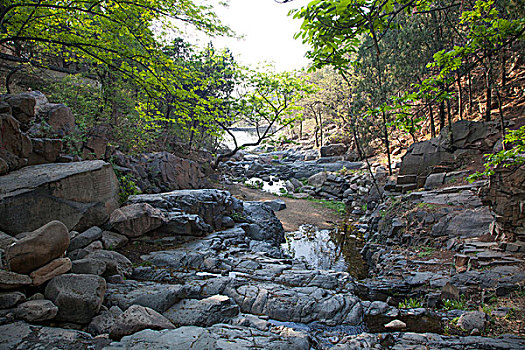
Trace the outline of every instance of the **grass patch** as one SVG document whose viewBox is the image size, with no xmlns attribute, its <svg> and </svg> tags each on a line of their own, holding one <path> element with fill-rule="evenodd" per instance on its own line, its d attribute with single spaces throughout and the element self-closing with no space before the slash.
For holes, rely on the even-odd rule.
<svg viewBox="0 0 525 350">
<path fill-rule="evenodd" d="M 321 199 L 317 199 L 312 197 L 308 197 L 307 200 L 320 204 L 327 208 L 335 211 L 342 215 L 346 214 L 346 205 L 341 201 L 332 201 Z"/>
<path fill-rule="evenodd" d="M 419 252 L 417 254 L 418 257 L 421 258 L 428 257 L 432 255 L 435 251 L 435 248 L 426 246 L 422 247 L 421 247 Z"/>
<path fill-rule="evenodd" d="M 409 308 L 407 309 L 415 308 L 419 308 L 423 307 L 421 301 L 415 298 L 410 298 L 408 299 L 404 299 L 404 301 L 399 303 L 398 306 L 398 308 L 404 308 L 402 309 Z"/>
</svg>

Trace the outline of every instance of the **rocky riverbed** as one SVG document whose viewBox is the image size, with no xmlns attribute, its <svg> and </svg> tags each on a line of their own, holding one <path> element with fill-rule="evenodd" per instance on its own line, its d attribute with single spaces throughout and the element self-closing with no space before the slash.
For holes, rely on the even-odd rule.
<svg viewBox="0 0 525 350">
<path fill-rule="evenodd" d="M 302 226 L 286 231 L 277 215 L 287 211 L 285 200 L 253 201 L 220 189 L 180 189 L 162 192 L 166 186 L 172 189 L 178 178 L 167 176 L 168 183 L 152 177 L 146 169 L 164 169 L 159 173 L 167 175 L 166 164 L 177 161 L 163 154 L 149 154 L 152 165 L 143 167 L 138 160 L 120 161 L 119 172 L 143 172 L 143 186 L 155 193 L 130 196 L 122 206 L 118 202 L 118 183 L 110 164 L 100 160 L 23 166 L 24 153 L 6 175 L 0 176 L 0 349 L 434 349 L 525 349 L 524 326 L 525 245 L 521 242 L 523 223 L 524 167 L 500 173 L 497 182 L 465 183 L 457 169 L 430 173 L 418 166 L 417 174 L 409 175 L 414 192 L 390 176 L 380 164 L 371 164 L 372 175 L 364 170 L 364 163 L 350 161 L 344 147 L 334 146 L 317 155 L 311 151 L 295 150 L 249 155 L 229 161 L 223 185 L 241 184 L 253 175 L 265 182 L 281 181 L 286 199 L 301 201 L 302 212 L 293 211 L 297 222 L 308 223 L 309 210 L 316 211 L 313 200 L 345 205 L 351 220 L 331 229 Z M 484 133 L 465 131 L 465 126 L 456 130 L 472 143 Z M 412 149 L 410 158 L 424 156 Z M 447 152 L 440 140 L 440 152 Z M 506 185 L 514 190 L 509 196 Z"/>
</svg>

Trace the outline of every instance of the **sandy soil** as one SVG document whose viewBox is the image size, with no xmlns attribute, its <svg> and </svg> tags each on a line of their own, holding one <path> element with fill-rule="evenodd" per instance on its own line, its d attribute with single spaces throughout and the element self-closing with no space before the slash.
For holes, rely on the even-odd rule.
<svg viewBox="0 0 525 350">
<path fill-rule="evenodd" d="M 282 199 L 286 204 L 287 208 L 275 213 L 282 223 L 285 231 L 297 231 L 300 225 L 307 224 L 314 225 L 322 229 L 327 229 L 333 227 L 333 224 L 343 219 L 342 216 L 335 211 L 325 207 L 321 204 L 305 200 L 282 197 L 278 197 L 263 191 L 248 188 L 242 185 L 233 185 L 226 188 L 229 191 L 236 197 L 245 201 L 269 201 L 277 199 Z"/>
</svg>

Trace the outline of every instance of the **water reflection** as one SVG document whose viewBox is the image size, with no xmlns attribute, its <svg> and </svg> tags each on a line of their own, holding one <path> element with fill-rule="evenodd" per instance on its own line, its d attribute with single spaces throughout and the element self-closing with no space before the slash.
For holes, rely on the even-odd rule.
<svg viewBox="0 0 525 350">
<path fill-rule="evenodd" d="M 266 192 L 279 195 L 280 194 L 288 193 L 285 186 L 285 181 L 279 179 L 275 177 L 270 177 L 270 181 L 265 181 L 257 177 L 249 178 L 245 183 L 258 188 Z"/>
<path fill-rule="evenodd" d="M 320 230 L 316 227 L 311 225 L 301 225 L 298 231 L 286 233 L 286 242 L 282 247 L 285 252 L 296 258 L 303 259 L 313 269 L 344 271 L 348 272 L 355 278 L 361 279 L 366 277 L 366 266 L 361 256 L 360 251 L 362 247 L 362 241 L 352 234 L 352 230 L 338 228 L 334 228 L 329 230 Z"/>
</svg>

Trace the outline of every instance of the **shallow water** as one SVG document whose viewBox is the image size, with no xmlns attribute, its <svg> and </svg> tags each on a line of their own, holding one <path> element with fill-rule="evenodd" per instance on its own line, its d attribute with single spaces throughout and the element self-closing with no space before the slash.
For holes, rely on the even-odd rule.
<svg viewBox="0 0 525 350">
<path fill-rule="evenodd" d="M 308 225 L 301 225 L 298 231 L 290 232 L 286 232 L 286 243 L 281 244 L 284 251 L 295 258 L 302 259 L 313 269 L 344 271 L 349 273 L 355 278 L 360 279 L 366 277 L 366 265 L 360 253 L 362 246 L 361 242 L 350 232 L 345 233 L 341 230 L 337 228 L 321 230 L 314 226 Z"/>
<path fill-rule="evenodd" d="M 257 185 L 258 183 L 262 183 L 263 185 L 261 189 L 263 191 L 270 193 L 279 195 L 285 193 L 287 193 L 285 186 L 285 181 L 281 180 L 278 180 L 278 179 L 274 177 L 270 177 L 271 182 L 265 181 L 264 182 L 261 178 L 255 177 L 249 179 L 245 182 L 251 185 Z"/>
</svg>

